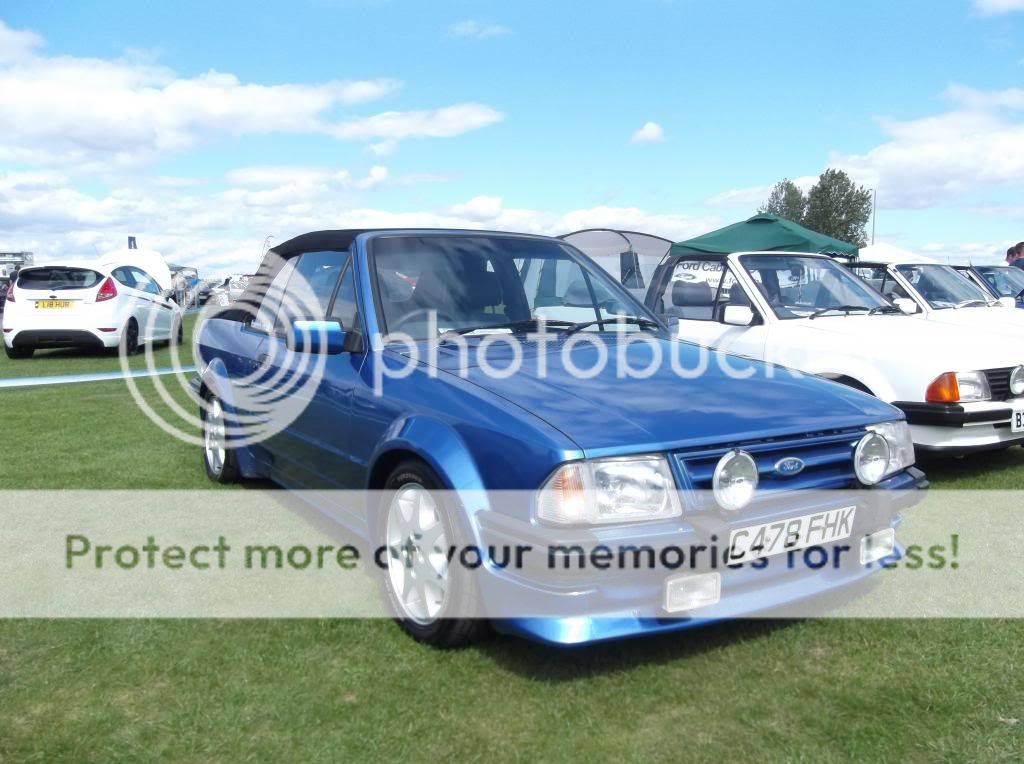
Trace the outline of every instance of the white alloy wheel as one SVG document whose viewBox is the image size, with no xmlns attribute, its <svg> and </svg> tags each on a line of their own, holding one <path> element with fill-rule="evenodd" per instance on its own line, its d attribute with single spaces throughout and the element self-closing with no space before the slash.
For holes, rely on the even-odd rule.
<svg viewBox="0 0 1024 764">
<path fill-rule="evenodd" d="M 430 492 L 423 486 L 416 483 L 407 483 L 395 491 L 388 510 L 386 541 L 388 549 L 388 576 L 396 604 L 401 608 L 403 617 L 421 624 L 429 624 L 438 618 L 446 603 L 449 581 L 446 553 L 447 536 L 440 509 Z"/>
</svg>

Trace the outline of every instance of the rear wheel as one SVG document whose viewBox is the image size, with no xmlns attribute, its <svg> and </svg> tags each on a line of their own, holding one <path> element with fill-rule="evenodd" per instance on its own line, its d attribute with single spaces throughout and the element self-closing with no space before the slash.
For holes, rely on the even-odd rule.
<svg viewBox="0 0 1024 764">
<path fill-rule="evenodd" d="M 202 409 L 203 433 L 203 460 L 208 477 L 215 482 L 225 484 L 237 482 L 240 478 L 235 451 L 228 444 L 225 414 L 221 400 L 211 393 L 207 398 Z"/>
<path fill-rule="evenodd" d="M 133 355 L 139 350 L 139 332 L 138 325 L 135 319 L 131 318 L 126 325 L 122 335 L 120 346 L 120 352 L 128 356 Z"/>
<path fill-rule="evenodd" d="M 385 549 L 387 566 L 383 578 L 385 594 L 400 626 L 416 640 L 441 648 L 461 647 L 478 640 L 489 631 L 489 623 L 485 619 L 460 617 L 477 613 L 480 605 L 477 585 L 472 574 L 457 564 L 449 566 L 447 554 L 450 546 L 462 551 L 467 545 L 460 525 L 454 521 L 440 481 L 426 465 L 418 461 L 408 461 L 401 464 L 392 472 L 385 485 L 379 513 L 378 538 Z"/>
<path fill-rule="evenodd" d="M 4 348 L 7 358 L 14 360 L 27 359 L 32 357 L 34 353 L 35 348 L 15 348 L 9 347 L 4 343 Z"/>
<path fill-rule="evenodd" d="M 183 326 L 181 321 L 177 320 L 172 328 L 171 337 L 172 335 L 171 343 L 177 345 L 183 344 Z"/>
</svg>

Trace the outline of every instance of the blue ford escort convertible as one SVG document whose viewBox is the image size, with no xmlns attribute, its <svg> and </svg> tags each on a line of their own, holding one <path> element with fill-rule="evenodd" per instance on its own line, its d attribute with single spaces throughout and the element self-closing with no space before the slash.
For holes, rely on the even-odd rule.
<svg viewBox="0 0 1024 764">
<path fill-rule="evenodd" d="M 544 237 L 488 232 L 433 230 L 342 230 L 307 233 L 272 249 L 241 303 L 204 322 L 198 336 L 205 468 L 215 482 L 263 477 L 291 489 L 346 489 L 364 500 L 347 504 L 341 520 L 349 531 L 376 551 L 385 594 L 401 625 L 415 638 L 441 647 L 466 644 L 491 627 L 551 643 L 572 644 L 675 629 L 804 601 L 865 579 L 882 559 L 900 556 L 894 530 L 913 490 L 925 485 L 902 414 L 884 402 L 841 385 L 679 341 L 645 307 L 570 244 Z M 853 552 L 821 570 L 779 563 L 795 551 L 837 541 Z M 459 565 L 465 550 L 526 549 L 526 561 Z M 608 571 L 624 548 L 635 563 L 642 549 L 652 551 L 640 569 Z M 696 562 L 683 566 L 665 550 L 686 550 Z M 719 545 L 724 558 L 692 553 Z"/>
</svg>

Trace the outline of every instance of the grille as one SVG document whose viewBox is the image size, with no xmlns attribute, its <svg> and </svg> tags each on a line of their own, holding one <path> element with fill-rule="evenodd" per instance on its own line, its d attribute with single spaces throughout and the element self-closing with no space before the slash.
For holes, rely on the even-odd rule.
<svg viewBox="0 0 1024 764">
<path fill-rule="evenodd" d="M 1010 396 L 1009 384 L 1010 382 L 1010 377 L 1014 367 L 1006 367 L 1008 368 L 989 369 L 984 371 L 990 390 L 992 400 L 999 401 L 1007 400 Z"/>
<path fill-rule="evenodd" d="M 739 448 L 749 453 L 757 464 L 759 475 L 758 497 L 769 498 L 794 491 L 845 488 L 857 485 L 853 464 L 853 451 L 864 432 L 863 428 L 821 433 L 807 436 L 747 442 L 677 452 L 674 456 L 684 476 L 685 491 L 690 494 L 691 506 L 703 509 L 715 507 L 711 494 L 713 473 L 719 459 L 732 448 Z M 804 462 L 804 468 L 799 474 L 785 477 L 775 473 L 775 466 L 779 461 L 792 456 Z"/>
</svg>

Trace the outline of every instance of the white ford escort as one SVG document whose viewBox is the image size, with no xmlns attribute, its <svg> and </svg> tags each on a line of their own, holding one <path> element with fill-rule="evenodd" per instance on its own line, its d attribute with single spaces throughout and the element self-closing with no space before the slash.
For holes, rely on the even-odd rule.
<svg viewBox="0 0 1024 764">
<path fill-rule="evenodd" d="M 870 393 L 904 410 L 916 445 L 920 450 L 959 453 L 1008 447 L 1024 440 L 1024 346 L 1007 338 L 940 322 L 924 321 L 907 314 L 827 255 L 778 252 L 752 252 L 725 254 L 668 252 L 650 279 L 646 303 L 667 321 L 677 324 L 680 338 L 829 378 Z M 999 307 L 1004 316 L 1020 312 Z"/>
</svg>

